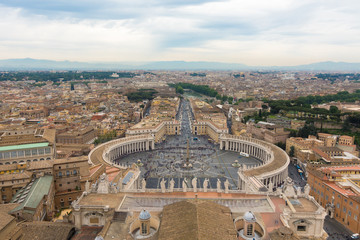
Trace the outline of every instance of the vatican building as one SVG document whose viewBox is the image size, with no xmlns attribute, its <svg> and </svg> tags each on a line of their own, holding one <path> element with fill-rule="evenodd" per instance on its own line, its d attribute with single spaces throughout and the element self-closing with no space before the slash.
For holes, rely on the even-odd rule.
<svg viewBox="0 0 360 240">
<path fill-rule="evenodd" d="M 107 169 L 94 184 L 86 183 L 84 192 L 76 201 L 71 202 L 76 229 L 88 226 L 103 227 L 95 239 L 157 239 L 161 240 L 182 239 L 186 240 L 201 239 L 325 239 L 326 235 L 323 229 L 325 214 L 324 209 L 309 194 L 310 188 L 307 184 L 304 188 L 296 187 L 288 176 L 288 167 L 290 159 L 286 152 L 273 144 L 244 135 L 236 136 L 229 132 L 228 120 L 221 110 L 205 102 L 195 99 L 165 98 L 155 98 L 147 113 L 140 122 L 127 130 L 125 137 L 100 144 L 89 153 L 88 160 L 94 167 L 105 164 Z"/>
</svg>

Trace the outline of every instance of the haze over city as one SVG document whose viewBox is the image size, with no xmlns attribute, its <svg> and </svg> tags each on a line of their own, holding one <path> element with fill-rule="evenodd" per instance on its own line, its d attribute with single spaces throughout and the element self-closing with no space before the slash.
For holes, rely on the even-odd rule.
<svg viewBox="0 0 360 240">
<path fill-rule="evenodd" d="M 11 1 L 5 0 L 0 2 L 0 28 L 2 32 L 0 39 L 1 59 L 26 58 L 96 62 L 101 61 L 136 62 L 181 60 L 188 61 L 210 61 L 240 63 L 259 66 L 290 65 L 305 64 L 322 61 L 360 62 L 359 58 L 360 52 L 359 1 L 352 0 L 340 1 L 289 0 L 219 1 L 196 0 L 192 1 L 161 1 L 157 0 L 143 1 L 136 0 L 132 1 L 43 1 L 39 0 L 23 1 Z"/>
</svg>

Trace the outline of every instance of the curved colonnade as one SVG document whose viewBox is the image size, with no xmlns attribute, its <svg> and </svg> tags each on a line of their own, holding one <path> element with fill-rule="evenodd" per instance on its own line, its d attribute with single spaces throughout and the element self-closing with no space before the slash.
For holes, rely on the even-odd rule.
<svg viewBox="0 0 360 240">
<path fill-rule="evenodd" d="M 155 140 L 153 136 L 149 135 L 138 135 L 134 136 L 126 137 L 110 141 L 102 144 L 93 149 L 89 154 L 88 159 L 89 157 L 89 162 L 95 165 L 103 163 L 116 166 L 120 168 L 124 168 L 128 166 L 126 166 L 121 164 L 117 164 L 113 161 L 115 160 L 124 155 L 125 155 L 141 151 L 146 151 L 155 149 Z"/>
<path fill-rule="evenodd" d="M 219 139 L 220 147 L 221 150 L 240 152 L 246 153 L 261 160 L 262 164 L 256 166 L 248 169 L 245 165 L 239 168 L 238 174 L 239 176 L 239 190 L 245 190 L 249 182 L 258 189 L 265 186 L 267 188 L 274 186 L 279 186 L 284 182 L 288 175 L 287 168 L 290 160 L 285 151 L 274 145 L 261 140 L 247 137 L 236 136 L 228 134 L 222 134 Z M 103 163 L 121 168 L 125 168 L 129 167 L 119 163 L 115 163 L 114 160 L 119 159 L 121 156 L 137 152 L 152 150 L 155 148 L 155 140 L 153 136 L 149 135 L 137 135 L 114 140 L 100 145 L 93 149 L 89 155 L 89 162 L 96 165 L 97 164 Z"/>
<path fill-rule="evenodd" d="M 244 190 L 249 179 L 252 178 L 253 183 L 259 187 L 264 186 L 267 188 L 270 186 L 280 186 L 284 182 L 288 175 L 287 168 L 290 162 L 290 159 L 286 152 L 274 145 L 264 141 L 252 138 L 237 136 L 227 134 L 220 136 L 220 149 L 225 150 L 239 152 L 244 152 L 261 160 L 263 163 L 252 168 L 241 167 L 238 172 L 239 176 L 239 189 Z"/>
</svg>

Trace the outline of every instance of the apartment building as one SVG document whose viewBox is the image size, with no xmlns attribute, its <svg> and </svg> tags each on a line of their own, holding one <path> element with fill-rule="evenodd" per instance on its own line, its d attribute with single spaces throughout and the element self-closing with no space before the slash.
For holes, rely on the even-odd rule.
<svg viewBox="0 0 360 240">
<path fill-rule="evenodd" d="M 327 213 L 330 217 L 335 219 L 353 232 L 358 233 L 360 230 L 360 174 L 360 165 L 353 165 L 351 166 L 336 166 L 324 167 L 308 169 L 308 179 L 307 181 L 311 188 L 310 193 L 321 206 L 324 207 Z"/>
</svg>

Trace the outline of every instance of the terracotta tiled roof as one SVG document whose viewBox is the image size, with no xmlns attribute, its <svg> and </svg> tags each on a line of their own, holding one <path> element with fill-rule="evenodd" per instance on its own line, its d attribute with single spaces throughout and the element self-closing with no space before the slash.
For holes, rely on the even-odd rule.
<svg viewBox="0 0 360 240">
<path fill-rule="evenodd" d="M 159 240 L 173 240 L 177 239 L 196 240 L 210 240 L 212 239 L 233 240 L 237 239 L 237 233 L 235 229 L 231 215 L 230 209 L 224 206 L 215 203 L 211 201 L 199 200 L 193 200 L 191 201 L 183 201 L 168 205 L 164 207 L 162 215 L 163 215 L 159 231 Z"/>
<path fill-rule="evenodd" d="M 9 224 L 9 223 L 15 218 L 8 213 L 8 212 L 20 205 L 16 203 L 10 203 L 8 204 L 0 204 L 0 230 L 1 230 Z"/>
<path fill-rule="evenodd" d="M 35 222 L 30 222 L 22 223 L 21 226 L 24 235 L 22 239 L 43 240 L 62 240 L 67 239 L 71 235 L 71 231 L 74 230 L 75 226 L 69 223 L 46 222 L 40 221 L 33 221 Z"/>
</svg>

